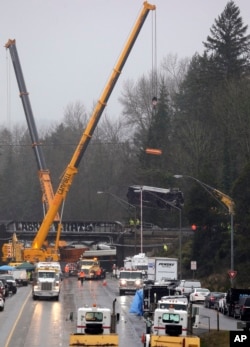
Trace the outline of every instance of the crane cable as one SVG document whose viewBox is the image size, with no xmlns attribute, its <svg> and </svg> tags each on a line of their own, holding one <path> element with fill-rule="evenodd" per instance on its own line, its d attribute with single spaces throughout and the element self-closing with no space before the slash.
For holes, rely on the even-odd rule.
<svg viewBox="0 0 250 347">
<path fill-rule="evenodd" d="M 152 64 L 152 74 L 151 79 L 152 87 L 151 85 L 152 91 L 152 105 L 153 107 L 157 105 L 158 84 L 157 71 L 157 29 L 156 16 L 156 12 L 155 10 L 153 14 L 152 12 L 152 58 L 151 56 Z"/>
</svg>

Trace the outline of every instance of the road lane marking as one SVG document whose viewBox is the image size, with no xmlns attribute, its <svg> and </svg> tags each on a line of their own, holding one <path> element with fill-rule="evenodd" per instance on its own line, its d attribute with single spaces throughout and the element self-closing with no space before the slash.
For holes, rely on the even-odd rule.
<svg viewBox="0 0 250 347">
<path fill-rule="evenodd" d="M 31 292 L 30 292 L 23 304 L 18 315 L 14 324 L 9 335 L 4 347 L 9 347 L 9 344 L 12 337 L 15 329 L 19 321 L 25 306 L 27 302 L 31 295 Z"/>
</svg>

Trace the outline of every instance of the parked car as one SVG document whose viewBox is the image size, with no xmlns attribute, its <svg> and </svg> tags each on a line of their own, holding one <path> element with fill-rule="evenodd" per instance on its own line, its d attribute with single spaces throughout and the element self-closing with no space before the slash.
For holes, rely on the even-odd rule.
<svg viewBox="0 0 250 347">
<path fill-rule="evenodd" d="M 3 281 L 0 280 L 0 295 L 4 297 L 5 297 L 6 293 L 5 284 L 4 285 Z"/>
<path fill-rule="evenodd" d="M 204 303 L 204 307 L 209 308 L 214 308 L 215 303 L 218 298 L 222 298 L 224 294 L 223 292 L 210 292 L 205 298 Z"/>
<path fill-rule="evenodd" d="M 9 285 L 5 279 L 3 278 L 2 277 L 0 281 L 4 283 L 3 284 L 5 288 L 5 292 L 4 296 L 5 298 L 9 296 Z"/>
<path fill-rule="evenodd" d="M 1 293 L 0 295 L 0 311 L 3 311 L 5 306 L 5 300 L 4 295 L 3 297 Z"/>
<path fill-rule="evenodd" d="M 204 303 L 205 298 L 210 292 L 210 290 L 206 288 L 194 288 L 192 292 L 191 291 L 190 296 L 189 298 L 191 303 L 200 302 Z"/>
<path fill-rule="evenodd" d="M 9 286 L 9 292 L 12 292 L 12 294 L 16 294 L 17 290 L 17 287 L 16 282 L 13 276 L 9 274 L 1 274 L 0 276 L 0 280 L 3 279 L 5 279 L 7 282 Z"/>
</svg>

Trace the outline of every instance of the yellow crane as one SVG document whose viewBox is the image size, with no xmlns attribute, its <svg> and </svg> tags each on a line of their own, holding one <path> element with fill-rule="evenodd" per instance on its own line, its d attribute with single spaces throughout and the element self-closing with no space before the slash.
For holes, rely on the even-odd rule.
<svg viewBox="0 0 250 347">
<path fill-rule="evenodd" d="M 72 157 L 64 172 L 58 188 L 40 227 L 32 243 L 31 248 L 24 249 L 24 259 L 28 261 L 36 261 L 44 257 L 44 250 L 42 247 L 48 235 L 51 226 L 59 209 L 67 194 L 73 181 L 74 177 L 77 173 L 80 162 L 87 148 L 96 127 L 116 83 L 122 71 L 124 65 L 143 25 L 146 19 L 148 14 L 151 10 L 155 10 L 156 7 L 145 1 L 133 28 L 118 59 L 118 60 L 94 109 L 92 114 Z"/>
</svg>

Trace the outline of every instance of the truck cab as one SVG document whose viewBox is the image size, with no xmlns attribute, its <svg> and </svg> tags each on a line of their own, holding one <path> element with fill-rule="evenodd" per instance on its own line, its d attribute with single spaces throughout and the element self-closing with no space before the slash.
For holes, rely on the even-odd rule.
<svg viewBox="0 0 250 347">
<path fill-rule="evenodd" d="M 85 258 L 87 259 L 82 258 L 78 263 L 78 270 L 79 268 L 78 277 L 78 281 L 80 278 L 80 272 L 83 271 L 85 275 L 85 279 L 100 279 L 105 278 L 105 273 L 104 269 L 101 268 L 99 260 L 96 258 Z"/>
<path fill-rule="evenodd" d="M 123 295 L 127 292 L 135 292 L 143 287 L 143 278 L 144 274 L 143 271 L 134 270 L 130 270 L 126 269 L 127 270 L 120 270 L 119 279 L 119 295 Z"/>
<path fill-rule="evenodd" d="M 146 333 L 143 337 L 144 346 L 149 347 L 166 346 L 170 347 L 179 346 L 185 346 L 200 347 L 200 341 L 199 337 L 188 335 L 189 313 L 190 308 L 188 303 L 188 299 L 184 296 L 175 295 L 171 296 L 166 296 L 161 298 L 157 303 L 157 308 L 153 311 L 153 316 L 151 320 L 151 324 L 149 324 L 150 320 L 149 316 L 146 317 Z"/>
<path fill-rule="evenodd" d="M 118 347 L 119 338 L 116 332 L 116 325 L 119 320 L 119 314 L 115 314 L 115 301 L 114 299 L 113 307 L 113 311 L 108 308 L 99 307 L 94 304 L 92 307 L 82 307 L 78 309 L 77 314 L 77 320 L 76 333 L 70 334 L 70 341 L 69 346 L 111 346 Z"/>
<path fill-rule="evenodd" d="M 40 297 L 53 297 L 57 300 L 59 300 L 60 291 L 61 287 L 62 273 L 60 264 L 57 262 L 40 262 L 36 264 L 32 286 L 32 291 L 33 301 Z"/>
</svg>

